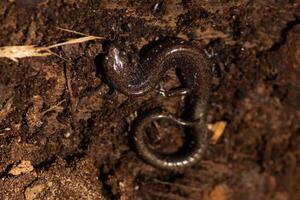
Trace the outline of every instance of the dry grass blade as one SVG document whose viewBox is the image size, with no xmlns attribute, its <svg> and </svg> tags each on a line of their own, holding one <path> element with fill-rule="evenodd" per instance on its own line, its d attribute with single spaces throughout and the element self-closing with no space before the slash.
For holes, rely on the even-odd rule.
<svg viewBox="0 0 300 200">
<path fill-rule="evenodd" d="M 103 39 L 102 37 L 92 36 L 85 36 L 83 37 L 78 38 L 74 39 L 71 39 L 65 42 L 59 43 L 52 45 L 51 45 L 45 48 L 49 49 L 61 46 L 74 44 L 81 43 L 93 40 L 99 39 Z"/>
<path fill-rule="evenodd" d="M 19 59 L 27 57 L 43 57 L 53 55 L 57 55 L 49 50 L 56 47 L 57 47 L 74 44 L 87 42 L 92 40 L 103 39 L 103 37 L 93 36 L 88 35 L 86 34 L 71 30 L 67 29 L 59 28 L 58 29 L 69 32 L 74 33 L 79 35 L 83 35 L 83 37 L 70 39 L 66 41 L 61 43 L 57 43 L 49 46 L 43 47 L 39 47 L 34 45 L 8 46 L 0 47 L 0 58 L 7 58 L 12 60 L 16 62 L 18 62 L 18 58 Z"/>
<path fill-rule="evenodd" d="M 76 34 L 84 36 L 92 36 L 84 33 L 79 32 L 69 29 L 59 27 L 55 27 L 58 29 L 62 31 L 64 31 Z"/>
<path fill-rule="evenodd" d="M 17 58 L 18 59 L 28 57 L 40 57 L 47 56 L 51 55 L 51 53 L 47 51 L 47 49 L 43 47 L 37 47 L 33 45 L 26 45 L 24 46 L 8 46 L 0 47 L 0 58 L 8 58 L 16 62 L 18 62 Z"/>
</svg>

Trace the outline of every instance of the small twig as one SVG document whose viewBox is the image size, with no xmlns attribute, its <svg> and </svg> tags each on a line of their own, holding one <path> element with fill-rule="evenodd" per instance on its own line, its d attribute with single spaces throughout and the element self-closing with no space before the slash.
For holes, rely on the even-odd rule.
<svg viewBox="0 0 300 200">
<path fill-rule="evenodd" d="M 186 198 L 179 196 L 175 194 L 169 193 L 154 192 L 150 192 L 150 194 L 154 196 L 161 197 L 174 200 L 186 200 Z"/>
<path fill-rule="evenodd" d="M 0 111 L 0 122 L 5 119 L 5 118 L 10 111 L 12 110 L 13 98 L 12 96 L 6 103 L 2 109 Z"/>
<path fill-rule="evenodd" d="M 56 53 L 50 50 L 46 50 L 49 52 L 53 55 L 54 55 L 63 60 L 70 63 L 73 61 L 68 59 L 67 59 Z"/>
<path fill-rule="evenodd" d="M 175 183 L 171 183 L 164 181 L 159 180 L 157 179 L 153 179 L 154 182 L 161 184 L 170 186 L 174 186 L 185 190 L 188 191 L 194 191 L 201 192 L 202 190 L 198 188 L 186 185 Z"/>
<path fill-rule="evenodd" d="M 71 106 L 72 114 L 76 113 L 75 112 L 76 104 L 76 101 L 74 99 L 72 87 L 71 82 L 71 76 L 70 72 L 71 73 L 69 69 L 68 70 L 68 66 L 66 66 L 65 76 L 66 80 L 67 90 L 69 93 L 71 101 L 70 104 L 71 102 Z"/>
<path fill-rule="evenodd" d="M 42 115 L 48 114 L 47 113 L 57 109 L 60 105 L 66 101 L 65 99 L 61 101 L 57 104 L 51 107 L 42 113 Z"/>
</svg>

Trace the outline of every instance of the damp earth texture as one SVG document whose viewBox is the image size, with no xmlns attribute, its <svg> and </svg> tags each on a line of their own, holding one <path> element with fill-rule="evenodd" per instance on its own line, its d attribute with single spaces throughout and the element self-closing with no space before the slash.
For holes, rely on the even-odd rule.
<svg viewBox="0 0 300 200">
<path fill-rule="evenodd" d="M 103 200 L 120 199 L 163 200 L 167 199 L 184 200 L 241 200 L 298 200 L 300 195 L 300 122 L 300 1 L 274 0 L 217 0 L 209 1 L 187 0 L 124 0 L 79 1 L 73 0 L 0 0 L 0 195 L 0 199 L 32 200 L 37 199 L 98 199 Z M 146 55 L 148 45 L 165 38 L 178 38 L 190 42 L 205 53 L 210 62 L 211 86 L 206 117 L 208 127 L 221 121 L 227 124 L 218 140 L 209 144 L 200 161 L 178 171 L 164 170 L 145 163 L 132 148 L 130 138 L 136 119 L 150 110 L 161 108 L 175 116 L 181 116 L 186 108 L 185 99 L 181 96 L 165 97 L 154 89 L 142 95 L 134 96 L 124 94 L 110 86 L 101 67 L 107 41 L 113 41 L 122 46 L 129 52 L 131 62 L 137 60 L 136 55 Z M 168 154 L 178 151 L 184 142 L 184 128 L 169 120 L 162 119 L 146 125 L 145 131 L 153 149 Z M 46 47 L 88 35 L 98 37 L 89 41 L 64 44 L 51 48 L 44 56 L 9 59 L 2 54 L 5 46 L 30 45 Z M 182 78 L 177 70 L 168 70 L 158 83 L 166 91 L 182 87 Z M 213 137 L 216 132 L 209 130 L 208 134 Z"/>
</svg>

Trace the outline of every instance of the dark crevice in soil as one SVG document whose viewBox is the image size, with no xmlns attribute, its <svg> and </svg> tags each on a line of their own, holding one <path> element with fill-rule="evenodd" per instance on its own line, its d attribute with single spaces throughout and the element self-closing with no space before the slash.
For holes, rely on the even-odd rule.
<svg viewBox="0 0 300 200">
<path fill-rule="evenodd" d="M 259 167 L 260 165 L 261 172 L 265 171 L 265 158 L 266 160 L 264 152 L 266 151 L 267 140 L 267 136 L 263 135 L 261 141 L 261 143 L 256 145 L 258 150 L 257 155 L 257 163 Z"/>
<path fill-rule="evenodd" d="M 78 149 L 78 151 L 64 157 L 65 160 L 68 165 L 73 165 L 71 164 L 76 163 L 76 161 L 81 159 L 85 156 L 87 155 L 86 150 L 88 149 L 89 143 L 89 138 L 85 138 L 83 139 L 82 139 L 77 149 Z"/>
<path fill-rule="evenodd" d="M 29 188 L 35 183 L 38 178 L 36 176 L 24 189 L 25 192 L 27 189 L 28 188 Z M 26 199 L 26 196 L 24 195 L 26 195 L 24 191 L 23 193 L 23 198 Z"/>
<path fill-rule="evenodd" d="M 10 176 L 9 171 L 13 168 L 14 164 L 15 163 L 8 165 L 4 171 L 0 173 L 0 179 L 9 178 Z"/>
<path fill-rule="evenodd" d="M 86 151 L 87 151 L 89 146 L 91 142 L 90 138 L 90 134 L 85 134 L 82 136 L 85 138 L 82 138 L 77 148 L 77 151 L 71 154 L 64 157 L 64 158 L 68 165 L 72 165 L 74 163 L 78 160 L 82 159 L 83 157 L 87 155 Z M 93 126 L 93 122 L 92 120 L 88 120 L 87 124 L 85 129 L 86 133 L 90 132 L 92 130 L 90 130 Z"/>
<path fill-rule="evenodd" d="M 84 152 L 80 152 L 76 153 L 69 155 L 64 158 L 68 166 L 69 166 L 73 164 L 78 160 L 79 160 L 85 156 L 87 154 Z"/>
<path fill-rule="evenodd" d="M 273 44 L 273 46 L 268 50 L 271 51 L 276 51 L 282 47 L 280 46 L 282 46 L 286 43 L 288 34 L 296 25 L 300 24 L 300 19 L 297 17 L 295 17 L 295 19 L 287 23 L 286 27 L 281 30 L 281 34 L 280 34 L 281 36 L 279 41 Z"/>
<path fill-rule="evenodd" d="M 45 171 L 49 169 L 53 164 L 54 163 L 56 162 L 57 158 L 56 156 L 52 156 L 51 158 L 40 163 L 34 166 L 34 167 L 37 171 L 41 171 L 45 170 Z"/>
<path fill-rule="evenodd" d="M 109 175 L 110 177 L 113 173 L 113 171 L 112 169 L 108 170 L 104 168 L 106 167 L 103 165 L 101 167 L 100 165 L 99 176 L 99 180 L 101 181 L 102 185 L 103 194 L 107 199 L 111 199 L 114 200 L 119 199 L 119 195 L 114 194 L 112 187 L 108 182 L 109 182 Z"/>
</svg>

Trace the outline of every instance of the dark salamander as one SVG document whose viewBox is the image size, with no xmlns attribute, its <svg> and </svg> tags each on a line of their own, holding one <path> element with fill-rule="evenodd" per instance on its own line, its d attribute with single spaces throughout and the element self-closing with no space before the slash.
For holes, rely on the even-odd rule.
<svg viewBox="0 0 300 200">
<path fill-rule="evenodd" d="M 208 136 L 206 124 L 206 112 L 210 93 L 211 71 L 210 65 L 206 55 L 202 50 L 183 40 L 179 39 L 171 39 L 160 43 L 149 50 L 141 60 L 129 57 L 128 53 L 120 48 L 116 45 L 112 44 L 108 47 L 108 51 L 104 59 L 103 64 L 104 71 L 108 83 L 120 92 L 126 95 L 142 95 L 155 88 L 169 69 L 179 68 L 187 89 L 179 91 L 182 95 L 188 95 L 189 103 L 192 107 L 189 113 L 190 121 L 186 121 L 160 111 L 154 112 L 150 112 L 137 122 L 134 135 L 134 144 L 137 151 L 138 155 L 148 163 L 159 168 L 176 170 L 193 164 L 201 159 L 208 144 Z M 154 121 L 162 118 L 172 120 L 181 125 L 190 127 L 186 132 L 188 140 L 180 151 L 170 154 L 165 154 L 157 152 L 150 147 L 149 140 L 144 131 L 145 126 Z"/>
</svg>

